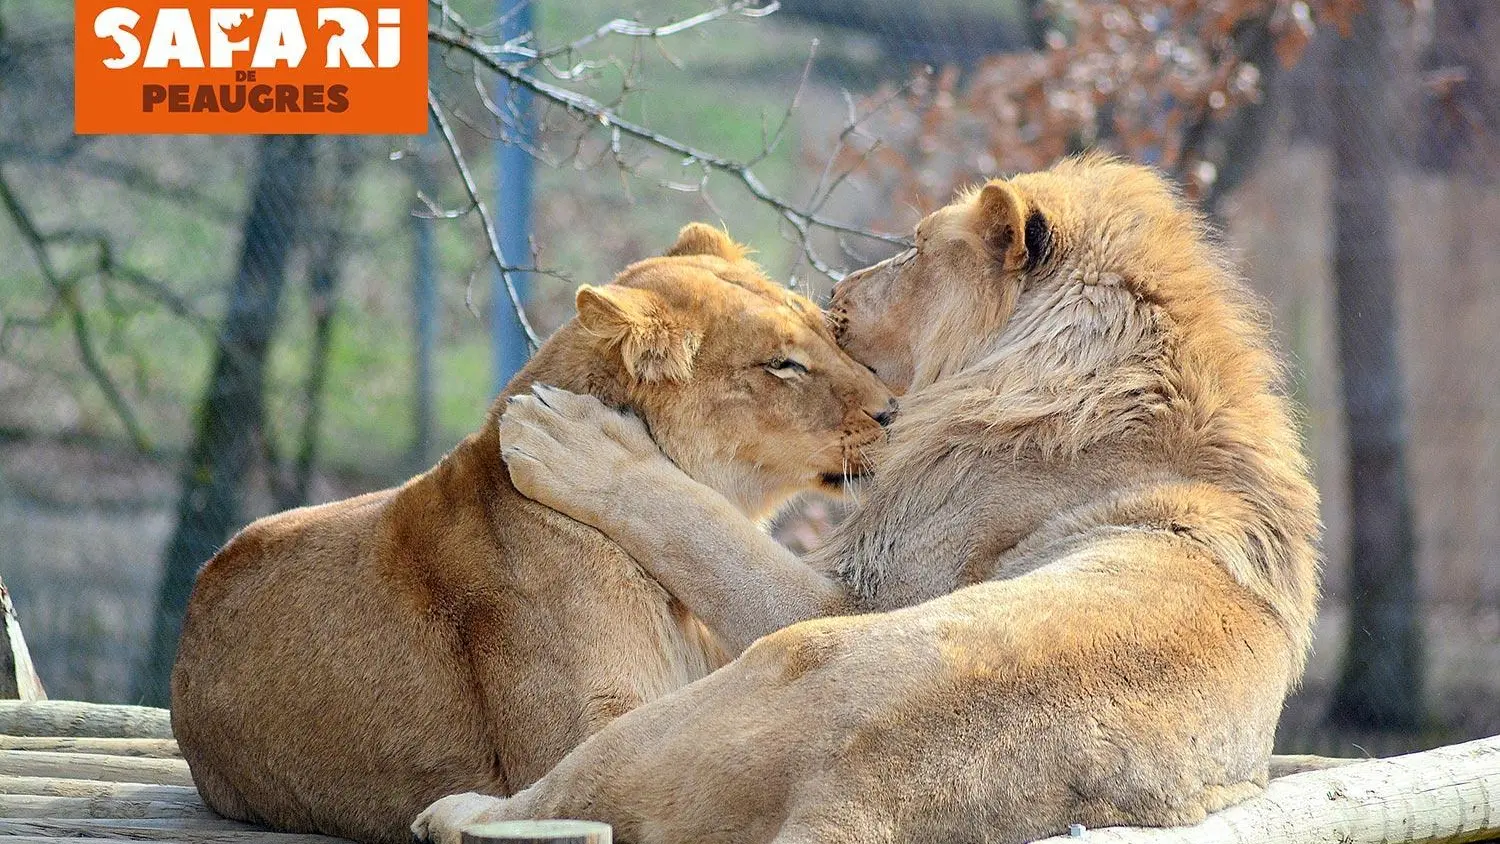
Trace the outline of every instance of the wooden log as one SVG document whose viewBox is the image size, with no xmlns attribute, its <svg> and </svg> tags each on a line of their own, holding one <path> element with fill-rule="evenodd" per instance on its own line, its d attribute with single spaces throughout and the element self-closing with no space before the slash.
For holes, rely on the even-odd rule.
<svg viewBox="0 0 1500 844">
<path fill-rule="evenodd" d="M 46 694 L 32 661 L 21 630 L 19 620 L 4 584 L 0 580 L 0 698 L 11 700 L 30 701 L 46 700 Z"/>
<path fill-rule="evenodd" d="M 1342 844 L 1462 844 L 1500 838 L 1500 736 L 1428 751 L 1288 776 L 1272 781 L 1262 795 L 1214 814 L 1195 826 L 1163 829 L 1117 828 L 1086 830 L 1084 840 L 1093 844 L 1320 844 L 1335 842 Z M 1076 844 L 1077 837 L 1059 836 L 1036 844 Z"/>
<path fill-rule="evenodd" d="M 168 710 L 144 707 L 83 703 L 70 701 L 0 701 L 0 734 L 19 736 L 122 738 L 147 738 L 172 739 Z"/>
<path fill-rule="evenodd" d="M 62 820 L 30 819 L 26 820 L 0 820 L 0 834 L 7 844 L 21 844 L 26 840 L 48 840 L 67 839 L 66 844 L 79 844 L 80 840 L 99 840 L 182 841 L 197 844 L 349 844 L 343 839 L 313 834 L 277 833 L 226 820 L 216 827 L 197 821 L 171 820 Z"/>
<path fill-rule="evenodd" d="M 81 779 L 66 779 L 20 776 L 0 776 L 0 794 L 70 797 L 108 798 L 146 801 L 184 799 L 198 799 L 196 788 L 189 786 L 110 782 Z"/>
<path fill-rule="evenodd" d="M 144 840 L 185 844 L 348 844 L 346 840 L 315 835 L 266 832 L 250 833 L 232 832 L 228 833 L 187 833 L 175 836 L 165 833 L 144 839 L 121 834 L 114 837 L 90 836 L 49 836 L 21 835 L 4 837 L 5 844 L 120 844 L 121 840 Z"/>
<path fill-rule="evenodd" d="M 113 838 L 115 832 L 134 833 L 165 833 L 179 835 L 202 832 L 248 832 L 265 833 L 270 830 L 216 816 L 212 818 L 121 819 L 105 818 L 87 819 L 65 818 L 0 818 L 0 838 L 11 835 L 42 835 L 55 836 L 84 835 Z"/>
<path fill-rule="evenodd" d="M 606 824 L 593 822 L 566 820 L 536 820 L 532 821 L 509 821 L 474 825 L 463 829 L 461 835 L 462 844 L 612 844 L 612 828 Z"/>
<path fill-rule="evenodd" d="M 1331 769 L 1370 760 L 1315 756 L 1311 755 L 1273 755 L 1270 761 L 1269 778 L 1274 779 L 1307 772 Z"/>
<path fill-rule="evenodd" d="M 16 736 L 0 735 L 0 750 L 17 750 L 86 753 L 142 758 L 181 758 L 181 752 L 175 740 L 169 739 L 101 738 L 81 738 Z"/>
<path fill-rule="evenodd" d="M 189 786 L 193 784 L 187 764 L 179 759 L 132 758 L 97 754 L 4 750 L 0 754 L 0 775 L 11 776 L 44 777 Z"/>
<path fill-rule="evenodd" d="M 213 820 L 219 817 L 204 805 L 197 795 L 161 800 L 126 800 L 109 797 L 76 797 L 0 794 L 0 818 L 9 819 L 42 818 L 65 819 L 160 819 L 181 818 Z"/>
</svg>

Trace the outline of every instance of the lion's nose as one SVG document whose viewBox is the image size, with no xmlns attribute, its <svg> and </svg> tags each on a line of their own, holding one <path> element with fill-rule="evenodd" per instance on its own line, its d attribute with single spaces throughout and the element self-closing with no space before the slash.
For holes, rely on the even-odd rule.
<svg viewBox="0 0 1500 844">
<path fill-rule="evenodd" d="M 873 414 L 872 417 L 881 427 L 888 427 L 894 422 L 898 414 L 899 408 L 898 400 L 892 398 L 888 403 L 885 409 Z"/>
<path fill-rule="evenodd" d="M 866 269 L 861 269 L 848 274 L 834 284 L 831 290 L 830 307 L 837 303 L 847 294 L 849 290 L 860 278 L 866 274 Z"/>
</svg>

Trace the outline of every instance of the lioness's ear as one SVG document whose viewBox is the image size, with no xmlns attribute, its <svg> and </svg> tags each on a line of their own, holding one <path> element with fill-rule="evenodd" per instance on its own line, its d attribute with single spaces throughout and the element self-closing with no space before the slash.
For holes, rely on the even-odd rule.
<svg viewBox="0 0 1500 844">
<path fill-rule="evenodd" d="M 1018 192 L 1010 184 L 996 179 L 985 185 L 978 197 L 976 207 L 976 223 L 980 237 L 993 258 L 1007 271 L 1017 270 L 1027 267 L 1029 262 L 1028 245 L 1025 229 L 1025 204 Z"/>
<path fill-rule="evenodd" d="M 701 342 L 700 334 L 676 324 L 668 317 L 664 303 L 650 291 L 611 285 L 600 287 L 584 285 L 577 292 L 575 300 L 580 324 L 590 333 L 606 338 L 619 353 L 627 375 L 635 381 L 685 381 L 691 373 L 694 358 Z"/>
<path fill-rule="evenodd" d="M 742 260 L 747 253 L 747 249 L 731 239 L 726 232 L 703 223 L 694 222 L 687 225 L 680 230 L 677 241 L 664 255 L 671 256 L 707 255 L 720 257 L 732 261 Z"/>
</svg>

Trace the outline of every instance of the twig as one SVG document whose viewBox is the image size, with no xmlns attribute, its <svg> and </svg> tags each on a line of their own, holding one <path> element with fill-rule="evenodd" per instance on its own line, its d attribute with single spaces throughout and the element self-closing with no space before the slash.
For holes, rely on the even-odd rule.
<svg viewBox="0 0 1500 844">
<path fill-rule="evenodd" d="M 527 316 L 512 274 L 514 268 L 506 261 L 499 244 L 496 226 L 487 204 L 481 199 L 475 179 L 459 147 L 457 139 L 435 94 L 429 89 L 428 96 L 429 110 L 459 173 L 474 209 L 479 214 L 490 251 L 490 256 L 495 262 L 513 307 L 515 317 L 527 340 L 529 350 L 533 353 L 540 345 L 540 339 L 533 329 Z"/>
<path fill-rule="evenodd" d="M 53 150 L 43 149 L 24 144 L 0 144 L 0 158 L 44 165 L 55 165 L 86 177 L 99 178 L 146 196 L 165 199 L 226 224 L 239 222 L 239 214 L 228 204 L 194 188 L 162 180 L 147 168 L 131 163 L 84 155 L 59 155 Z"/>
<path fill-rule="evenodd" d="M 653 27 L 632 19 L 617 18 L 601 26 L 591 33 L 568 44 L 535 53 L 532 59 L 541 61 L 575 53 L 608 36 L 617 35 L 638 38 L 658 39 L 674 35 L 733 14 L 739 14 L 748 18 L 758 18 L 772 14 L 780 8 L 779 2 L 772 2 L 758 7 L 753 0 L 737 0 L 731 3 L 712 8 L 696 15 L 663 25 Z"/>
<path fill-rule="evenodd" d="M 846 147 L 850 138 L 861 134 L 861 128 L 868 121 L 885 110 L 893 103 L 906 95 L 921 77 L 913 76 L 876 103 L 861 116 L 848 90 L 842 91 L 848 110 L 848 119 L 836 140 L 834 149 L 830 154 L 809 199 L 809 208 L 813 211 L 821 210 L 841 184 L 864 164 L 880 147 L 880 139 L 876 138 L 855 163 L 829 182 L 829 178 L 840 151 Z M 923 76 L 930 76 L 932 72 L 929 67 Z"/>
<path fill-rule="evenodd" d="M 783 214 L 784 219 L 795 228 L 798 233 L 802 253 L 814 269 L 836 282 L 842 281 L 846 274 L 821 260 L 813 249 L 810 242 L 810 232 L 806 223 L 794 216 Z"/>
<path fill-rule="evenodd" d="M 608 37 L 615 35 L 639 39 L 659 39 L 675 35 L 731 15 L 738 15 L 751 19 L 764 17 L 779 11 L 780 1 L 774 0 L 764 5 L 756 5 L 756 0 L 737 0 L 685 18 L 657 26 L 648 25 L 634 19 L 616 18 L 598 27 L 592 32 L 568 43 L 545 50 L 539 50 L 521 45 L 531 37 L 530 33 L 490 48 L 496 55 L 511 55 L 519 57 L 525 65 L 537 65 L 562 56 L 571 56 Z M 480 30 L 472 27 L 443 0 L 429 0 L 429 5 L 439 9 L 441 19 L 453 23 L 458 29 L 472 35 L 478 35 Z M 520 8 L 518 3 L 506 16 L 506 19 Z M 486 28 L 495 28 L 501 21 L 496 21 Z"/>
<path fill-rule="evenodd" d="M 834 220 L 812 211 L 795 206 L 771 192 L 760 180 L 749 165 L 702 150 L 625 119 L 612 109 L 583 94 L 542 82 L 524 71 L 524 65 L 518 66 L 499 61 L 492 56 L 493 49 L 465 33 L 452 33 L 431 27 L 428 34 L 431 41 L 463 52 L 512 83 L 609 129 L 682 157 L 688 162 L 696 162 L 733 177 L 757 200 L 771 207 L 801 230 L 815 227 L 905 247 L 910 245 L 905 238 L 860 228 Z"/>
<path fill-rule="evenodd" d="M 96 350 L 82 305 L 78 298 L 76 281 L 64 278 L 53 263 L 48 248 L 48 239 L 35 224 L 13 191 L 0 167 L 0 201 L 9 213 L 47 283 L 51 286 L 67 313 L 82 364 L 96 383 L 137 449 L 144 452 L 152 450 L 151 442 L 122 393 L 105 367 Z"/>
<path fill-rule="evenodd" d="M 52 232 L 45 239 L 47 243 L 81 244 L 96 249 L 97 272 L 102 276 L 124 282 L 163 305 L 172 313 L 187 320 L 190 324 L 210 337 L 217 336 L 218 328 L 211 320 L 200 312 L 185 298 L 160 281 L 133 267 L 121 263 L 115 256 L 115 246 L 105 232 L 89 229 L 65 229 Z"/>
<path fill-rule="evenodd" d="M 773 154 L 781 142 L 791 118 L 798 107 L 810 76 L 819 44 L 818 39 L 813 39 L 810 44 L 808 54 L 798 83 L 774 134 L 768 141 L 763 138 L 763 150 L 753 158 L 746 162 L 747 167 L 755 166 Z M 764 134 L 764 125 L 761 130 Z"/>
</svg>

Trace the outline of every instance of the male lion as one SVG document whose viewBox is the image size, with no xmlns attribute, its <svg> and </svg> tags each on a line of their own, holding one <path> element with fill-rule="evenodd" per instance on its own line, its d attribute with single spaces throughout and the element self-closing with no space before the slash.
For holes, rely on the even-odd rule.
<svg viewBox="0 0 1500 844">
<path fill-rule="evenodd" d="M 752 528 L 722 497 L 675 470 L 635 425 L 589 399 L 547 389 L 517 403 L 500 422 L 504 451 L 518 489 L 608 533 L 735 649 L 756 643 L 719 672 L 623 717 L 582 745 L 538 783 L 503 802 L 464 794 L 434 804 L 413 829 L 448 842 L 465 822 L 494 818 L 579 816 L 613 823 L 622 842 L 1023 842 L 1081 824 L 1189 824 L 1262 788 L 1281 702 L 1302 673 L 1317 593 L 1317 502 L 1284 400 L 1273 391 L 1279 371 L 1243 293 L 1198 219 L 1153 170 L 1088 156 L 1039 173 L 992 181 L 921 221 L 913 249 L 846 279 L 835 291 L 830 317 L 842 346 L 906 397 L 857 511 L 804 563 Z"/>
<path fill-rule="evenodd" d="M 609 720 L 709 673 L 728 659 L 713 635 L 605 536 L 517 494 L 503 466 L 496 426 L 504 396 L 485 424 L 433 469 L 399 488 L 263 519 L 236 536 L 201 572 L 190 603 L 172 683 L 172 723 L 202 796 L 221 814 L 289 830 L 314 831 L 374 842 L 408 842 L 411 818 L 441 795 L 472 789 L 504 795 L 530 784 Z M 836 485 L 862 469 L 861 447 L 879 437 L 893 400 L 884 386 L 837 348 L 816 306 L 772 283 L 721 232 L 694 224 L 666 256 L 634 264 L 609 286 L 579 290 L 577 319 L 557 332 L 509 386 L 507 396 L 543 379 L 637 410 L 676 464 L 734 506 L 737 519 L 760 519 L 797 492 Z"/>
</svg>

